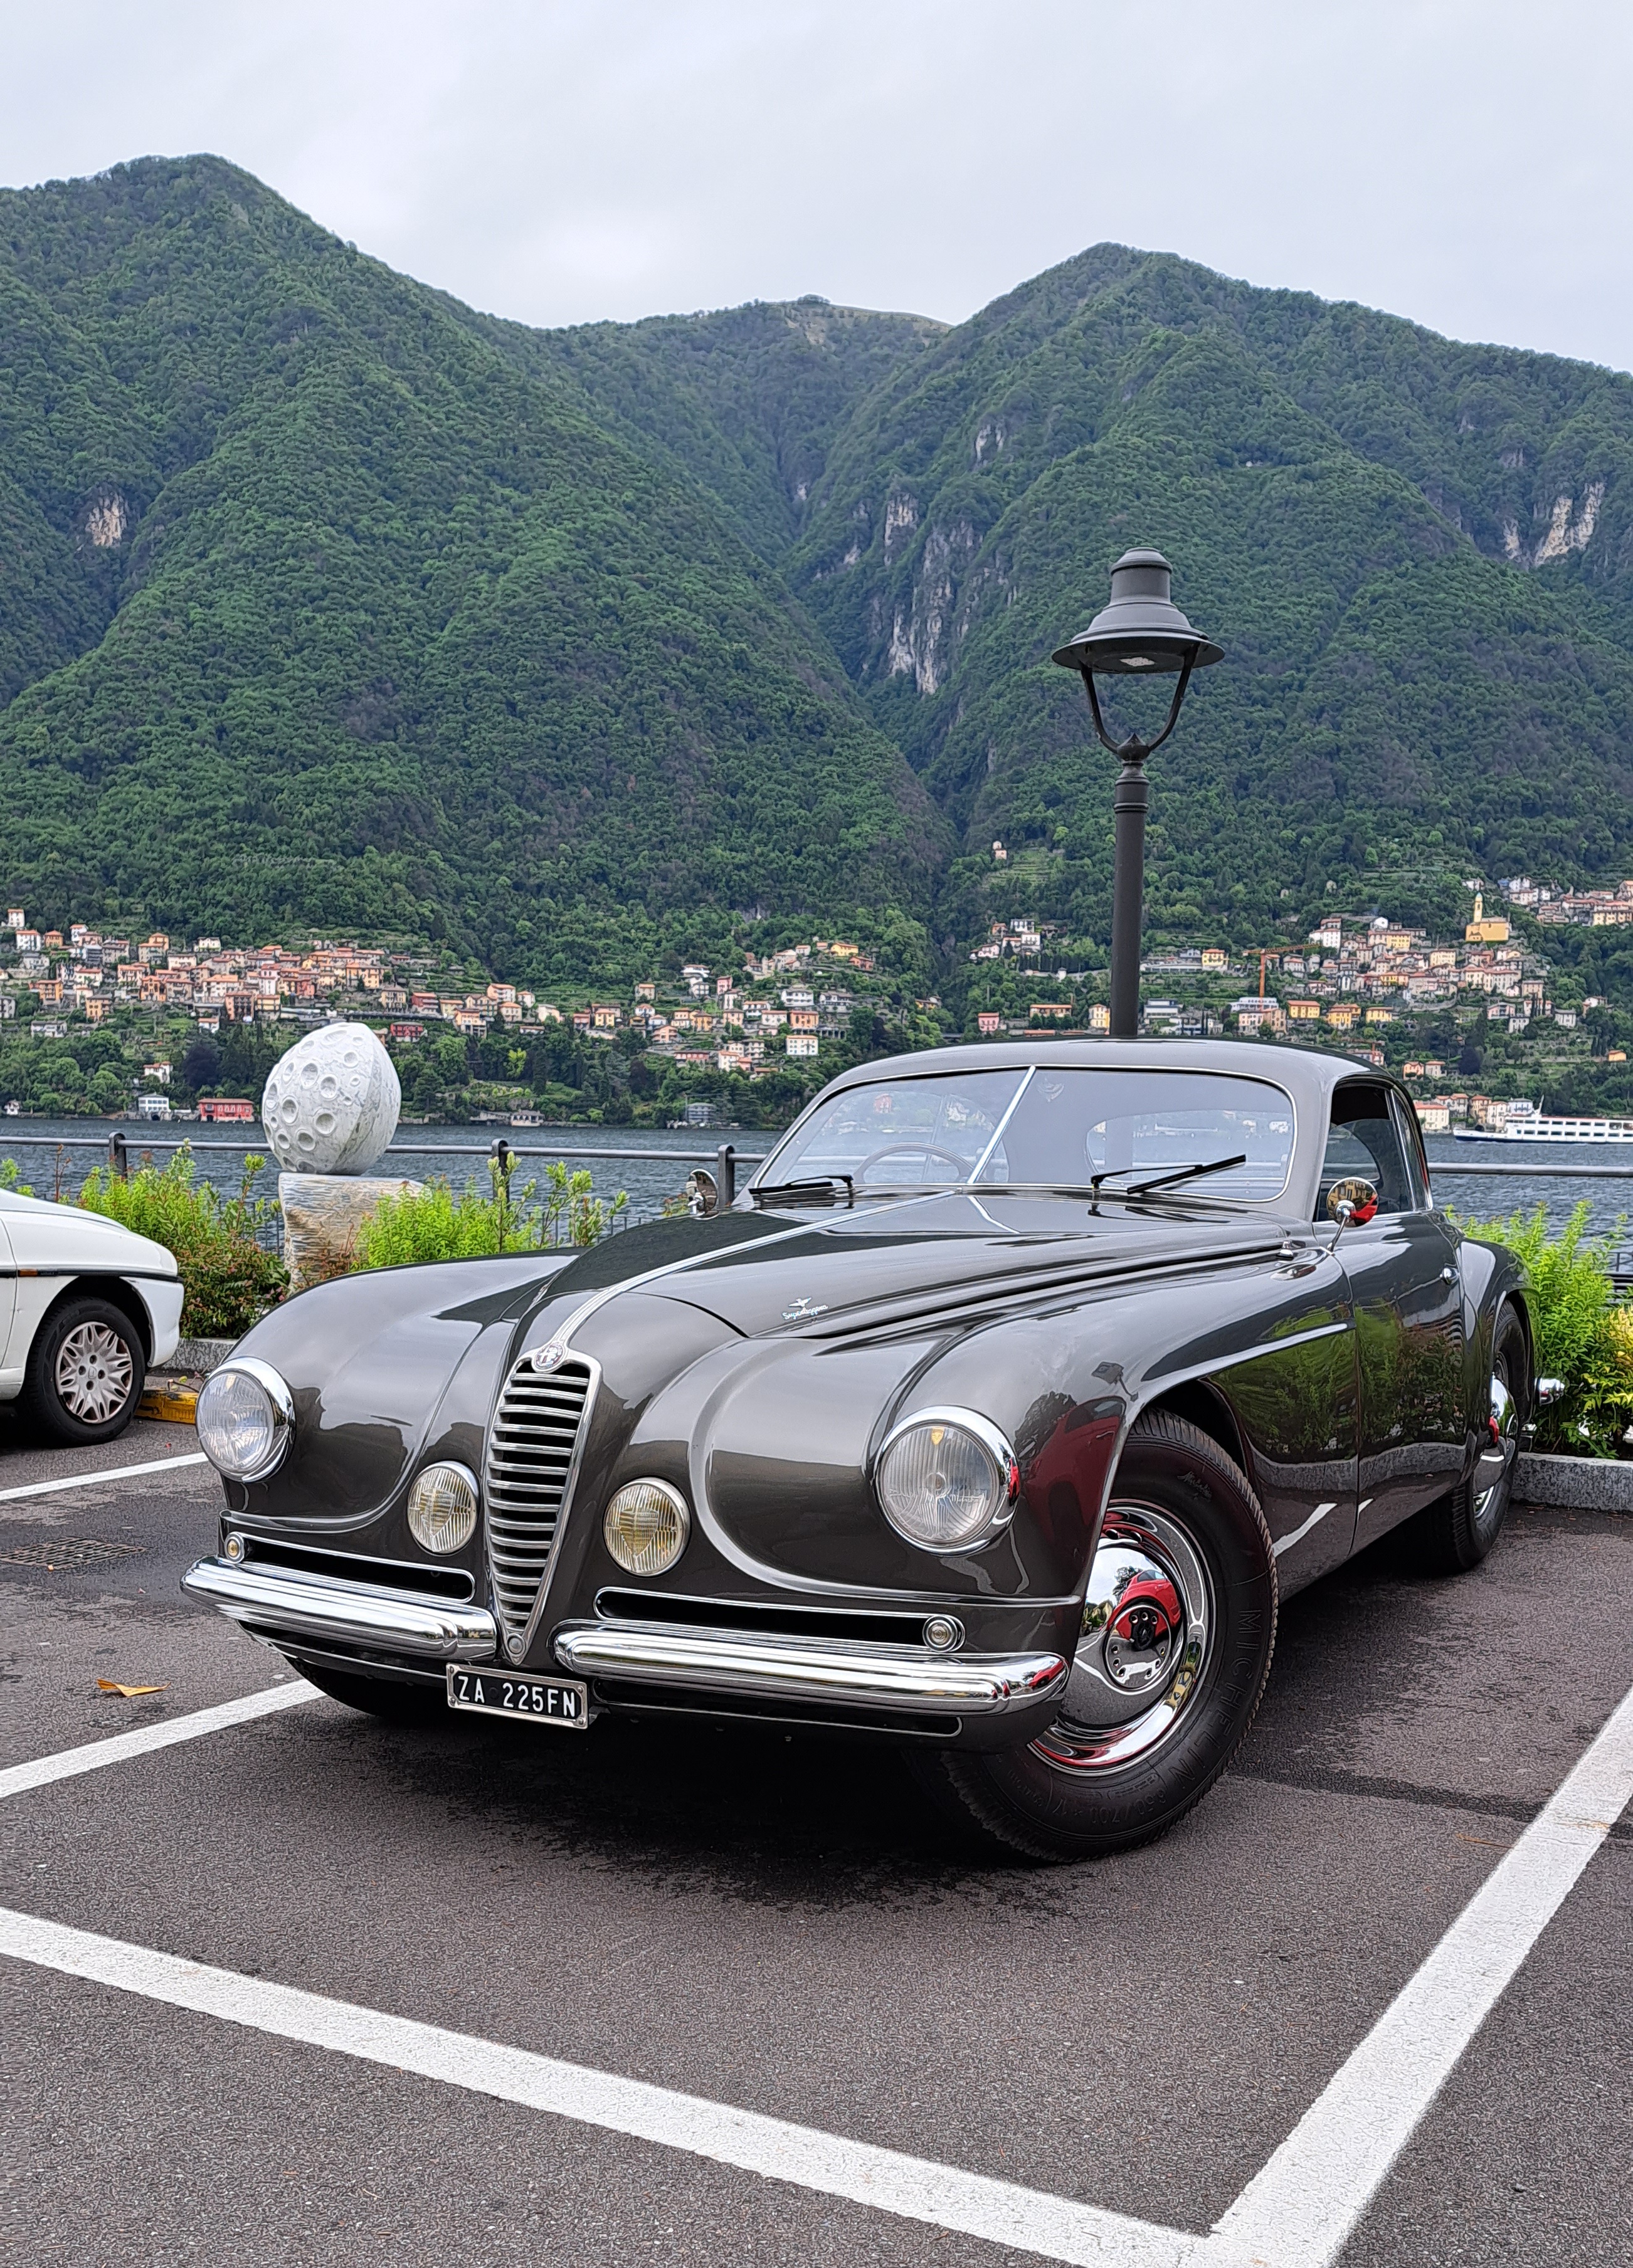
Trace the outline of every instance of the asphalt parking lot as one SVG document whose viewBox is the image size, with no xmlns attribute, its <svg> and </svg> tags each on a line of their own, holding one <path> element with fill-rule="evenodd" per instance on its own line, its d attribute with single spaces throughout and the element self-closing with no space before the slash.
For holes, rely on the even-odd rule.
<svg viewBox="0 0 1633 2268">
<path fill-rule="evenodd" d="M 96 1459 L 39 1454 L 0 1430 L 0 1791 L 4 1791 L 8 2257 L 40 2263 L 524 2264 L 1102 2261 L 1110 2264 L 1625 2264 L 1633 2255 L 1627 2080 L 1633 2070 L 1633 1829 L 1625 1815 L 1633 1711 L 1610 1722 L 1633 1681 L 1633 1521 L 1521 1509 L 1486 1567 L 1451 1585 L 1423 1581 L 1387 1545 L 1286 1608 L 1269 1695 L 1236 1768 L 1178 1833 L 1144 1852 L 1092 1867 L 1036 1870 L 975 1852 L 926 1809 L 891 1753 L 781 1734 L 599 1724 L 587 1736 L 474 1722 L 389 1729 L 305 1692 L 278 1660 L 177 1594 L 182 1567 L 214 1538 L 217 1486 L 186 1428 L 140 1426 Z M 53 1778 L 3 1770 L 112 1740 L 105 1758 L 68 1758 Z M 22 1495 L 90 1467 L 158 1469 Z M 292 1703 L 236 1719 L 224 1705 L 259 1693 Z M 97 1682 L 163 1689 L 129 1698 Z"/>
</svg>

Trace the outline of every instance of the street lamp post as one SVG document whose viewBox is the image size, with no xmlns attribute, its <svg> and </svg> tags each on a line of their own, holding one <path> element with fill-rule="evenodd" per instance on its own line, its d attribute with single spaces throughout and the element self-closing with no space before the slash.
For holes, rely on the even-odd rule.
<svg viewBox="0 0 1633 2268">
<path fill-rule="evenodd" d="M 1098 737 L 1122 762 L 1114 793 L 1114 844 L 1109 1027 L 1113 1037 L 1131 1037 L 1137 1032 L 1145 824 L 1149 794 L 1144 762 L 1173 733 L 1194 670 L 1221 660 L 1224 650 L 1197 632 L 1171 599 L 1171 564 L 1155 550 L 1130 549 L 1111 569 L 1111 600 L 1084 631 L 1053 654 L 1054 662 L 1081 673 Z M 1095 683 L 1096 675 L 1176 674 L 1178 678 L 1164 727 L 1152 740 L 1133 733 L 1115 740 L 1107 730 Z"/>
</svg>

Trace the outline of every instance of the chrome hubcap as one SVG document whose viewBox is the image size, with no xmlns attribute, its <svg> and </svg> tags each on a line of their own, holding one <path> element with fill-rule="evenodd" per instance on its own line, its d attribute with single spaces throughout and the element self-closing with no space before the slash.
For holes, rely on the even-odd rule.
<svg viewBox="0 0 1633 2268">
<path fill-rule="evenodd" d="M 1033 1745 L 1033 1751 L 1056 1768 L 1074 1772 L 1113 1771 L 1127 1765 L 1169 1738 L 1202 1683 L 1211 1653 L 1214 1629 L 1211 1590 L 1204 1564 L 1183 1527 L 1156 1507 L 1124 1503 L 1109 1509 L 1087 1589 L 1078 1643 L 1056 1724 Z"/>
<path fill-rule="evenodd" d="M 78 1325 L 65 1336 L 55 1364 L 57 1395 L 70 1415 L 90 1425 L 107 1421 L 123 1410 L 134 1381 L 134 1364 L 129 1347 L 118 1333 L 99 1322 Z"/>
<path fill-rule="evenodd" d="M 1476 1520 L 1485 1520 L 1501 1501 L 1501 1494 L 1519 1451 L 1520 1425 L 1519 1407 L 1501 1371 L 1494 1372 L 1490 1381 L 1489 1438 L 1480 1452 L 1474 1480 L 1474 1507 Z"/>
</svg>

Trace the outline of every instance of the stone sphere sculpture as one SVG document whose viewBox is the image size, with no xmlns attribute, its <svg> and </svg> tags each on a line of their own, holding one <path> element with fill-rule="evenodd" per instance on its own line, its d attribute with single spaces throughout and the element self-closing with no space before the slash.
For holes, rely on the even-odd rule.
<svg viewBox="0 0 1633 2268">
<path fill-rule="evenodd" d="M 334 1023 L 311 1032 L 282 1057 L 268 1076 L 262 1099 L 261 1119 L 271 1149 L 282 1169 L 294 1173 L 353 1175 L 364 1174 L 384 1152 L 396 1131 L 401 1100 L 399 1079 L 384 1046 L 371 1029 L 357 1023 Z"/>
</svg>

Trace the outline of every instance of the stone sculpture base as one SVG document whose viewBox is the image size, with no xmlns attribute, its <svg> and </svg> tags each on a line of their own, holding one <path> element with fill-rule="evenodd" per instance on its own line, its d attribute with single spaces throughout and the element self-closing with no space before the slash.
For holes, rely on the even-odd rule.
<svg viewBox="0 0 1633 2268">
<path fill-rule="evenodd" d="M 278 1194 L 284 1223 L 284 1258 L 291 1278 L 291 1292 L 298 1292 L 346 1272 L 352 1263 L 358 1230 L 384 1197 L 421 1192 L 423 1183 L 407 1178 L 283 1173 L 279 1175 Z"/>
</svg>

